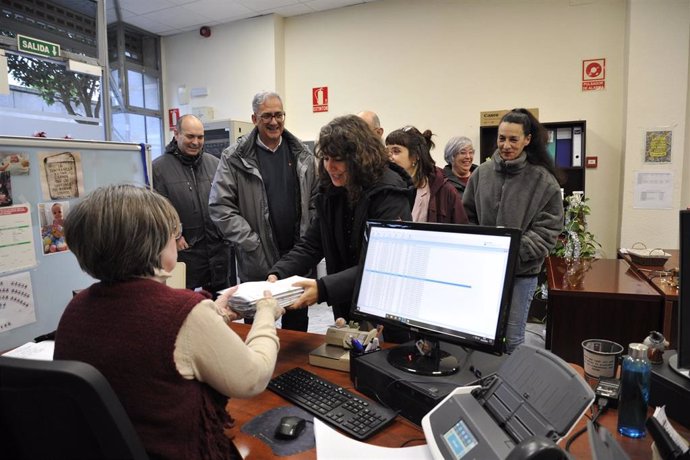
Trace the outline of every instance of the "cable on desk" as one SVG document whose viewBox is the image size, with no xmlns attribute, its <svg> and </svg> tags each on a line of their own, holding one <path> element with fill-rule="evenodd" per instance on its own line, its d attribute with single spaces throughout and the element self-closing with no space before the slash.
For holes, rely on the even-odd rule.
<svg viewBox="0 0 690 460">
<path fill-rule="evenodd" d="M 600 397 L 597 401 L 597 405 L 598 409 L 597 413 L 591 418 L 592 423 L 597 427 L 597 420 L 601 414 L 603 414 L 608 408 L 608 398 Z M 576 432 L 570 437 L 566 443 L 565 448 L 566 452 L 569 452 L 570 447 L 573 442 L 582 434 L 587 431 L 587 425 Z"/>
</svg>

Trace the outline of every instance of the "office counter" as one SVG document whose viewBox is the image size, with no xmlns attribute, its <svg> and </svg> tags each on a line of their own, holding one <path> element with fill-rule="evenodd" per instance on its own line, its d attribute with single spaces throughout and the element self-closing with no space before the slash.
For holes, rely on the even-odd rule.
<svg viewBox="0 0 690 460">
<path fill-rule="evenodd" d="M 651 330 L 662 330 L 664 314 L 664 304 L 662 296 L 637 272 L 621 259 L 604 259 L 584 260 L 568 263 L 563 258 L 547 257 L 546 267 L 549 290 L 545 347 L 569 363 L 583 364 L 582 341 L 588 339 L 607 339 L 619 343 L 626 349 L 630 342 L 642 342 Z"/>
<path fill-rule="evenodd" d="M 619 257 L 625 260 L 636 273 L 645 280 L 662 296 L 664 304 L 663 321 L 662 329 L 659 330 L 670 343 L 670 348 L 677 349 L 678 308 L 679 290 L 677 282 L 677 275 L 675 281 L 669 276 L 663 276 L 662 273 L 674 269 L 678 270 L 680 261 L 679 256 L 679 250 L 663 250 L 671 256 L 664 265 L 658 266 L 641 265 L 632 261 L 629 254 L 619 252 Z"/>
<path fill-rule="evenodd" d="M 248 400 L 231 399 L 227 407 L 229 412 L 236 421 L 235 427 L 232 431 L 236 445 L 246 460 L 276 458 L 295 460 L 316 459 L 316 451 L 312 450 L 288 457 L 275 457 L 269 446 L 260 440 L 241 432 L 241 426 L 256 416 L 274 407 L 291 405 L 291 403 L 269 390 L 267 390 L 257 396 Z M 351 391 L 358 394 L 349 378 L 350 373 L 312 366 L 308 362 L 309 352 L 321 345 L 325 339 L 323 335 L 278 329 L 281 346 L 274 375 L 278 375 L 294 367 L 301 367 Z M 407 445 L 426 444 L 422 429 L 399 416 L 393 423 L 378 433 L 367 439 L 367 443 L 388 447 L 400 447 L 406 442 L 416 439 L 420 440 Z M 241 323 L 232 323 L 232 329 L 244 338 L 249 330 L 249 326 Z"/>
<path fill-rule="evenodd" d="M 236 422 L 234 428 L 228 432 L 234 437 L 234 442 L 246 460 L 260 460 L 274 458 L 289 460 L 312 460 L 316 458 L 315 448 L 296 455 L 285 457 L 275 457 L 270 448 L 260 440 L 241 432 L 242 425 L 261 413 L 278 406 L 286 406 L 292 404 L 267 389 L 255 397 L 248 400 L 231 399 L 227 407 Z M 308 353 L 324 342 L 324 336 L 320 335 L 279 329 L 278 334 L 281 341 L 281 347 L 274 376 L 298 366 L 315 373 L 353 392 L 358 393 L 353 386 L 348 373 L 308 365 Z M 409 446 L 426 443 L 422 429 L 399 416 L 392 424 L 366 441 L 371 444 L 389 447 L 399 447 L 407 442 Z M 609 410 L 599 418 L 599 422 L 609 430 L 633 460 L 651 459 L 651 435 L 641 439 L 624 438 L 616 432 L 617 414 L 616 410 Z M 586 432 L 571 445 L 571 454 L 577 459 L 587 459 L 592 458 Z M 240 336 L 245 337 L 250 326 L 234 322 L 231 326 Z M 690 430 L 674 423 L 680 434 L 690 440 Z M 584 416 L 573 430 L 573 433 L 586 424 Z M 356 452 L 352 452 L 350 458 L 359 459 Z M 560 445 L 565 445 L 566 438 Z"/>
</svg>

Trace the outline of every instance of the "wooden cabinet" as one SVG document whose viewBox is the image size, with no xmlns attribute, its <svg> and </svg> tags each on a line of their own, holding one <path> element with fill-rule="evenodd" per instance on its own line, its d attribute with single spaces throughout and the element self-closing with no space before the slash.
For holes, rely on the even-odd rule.
<svg viewBox="0 0 690 460">
<path fill-rule="evenodd" d="M 587 339 L 607 339 L 619 343 L 626 349 L 630 342 L 642 342 L 651 330 L 662 330 L 664 309 L 662 296 L 622 259 L 595 259 L 568 263 L 563 258 L 547 257 L 546 264 L 548 287 L 548 307 L 546 337 L 546 348 L 567 361 L 583 365 L 583 356 L 581 342 Z"/>
<path fill-rule="evenodd" d="M 563 185 L 565 196 L 571 195 L 573 191 L 585 191 L 585 171 L 586 141 L 586 120 L 575 121 L 543 123 L 549 134 L 549 141 L 548 148 L 556 165 L 565 175 L 566 181 Z M 480 161 L 483 162 L 494 153 L 497 147 L 496 141 L 498 132 L 498 126 L 481 126 L 480 131 Z"/>
</svg>

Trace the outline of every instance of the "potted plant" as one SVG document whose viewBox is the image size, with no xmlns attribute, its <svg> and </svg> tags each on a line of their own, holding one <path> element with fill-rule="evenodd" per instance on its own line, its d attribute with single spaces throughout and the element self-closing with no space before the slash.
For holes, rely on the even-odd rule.
<svg viewBox="0 0 690 460">
<path fill-rule="evenodd" d="M 581 287 L 585 272 L 591 268 L 591 260 L 596 257 L 597 251 L 601 246 L 592 233 L 588 231 L 586 219 L 591 212 L 587 198 L 584 197 L 582 192 L 575 192 L 565 199 L 566 207 L 564 211 L 565 217 L 564 229 L 559 237 L 556 245 L 550 255 L 564 258 L 567 263 L 567 269 L 563 276 L 563 285 L 575 288 Z M 541 274 L 540 281 L 535 291 L 530 315 L 536 317 L 540 311 L 545 310 L 548 297 L 548 287 L 545 274 Z"/>
<path fill-rule="evenodd" d="M 591 212 L 589 205 L 587 204 L 588 199 L 583 196 L 582 192 L 575 192 L 566 198 L 565 219 L 565 226 L 551 255 L 562 257 L 570 261 L 575 260 L 595 258 L 597 251 L 601 246 L 596 240 L 593 234 L 587 230 L 587 225 L 586 218 Z"/>
</svg>

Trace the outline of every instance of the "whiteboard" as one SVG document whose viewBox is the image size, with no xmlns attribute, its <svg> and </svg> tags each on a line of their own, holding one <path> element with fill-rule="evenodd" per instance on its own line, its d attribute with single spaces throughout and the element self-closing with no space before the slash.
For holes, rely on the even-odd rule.
<svg viewBox="0 0 690 460">
<path fill-rule="evenodd" d="M 36 318 L 34 323 L 0 332 L 0 352 L 16 347 L 37 337 L 55 330 L 62 314 L 74 291 L 85 288 L 96 281 L 81 270 L 75 257 L 70 251 L 44 255 L 39 214 L 39 203 L 58 201 L 68 201 L 71 208 L 83 197 L 64 199 L 46 199 L 41 188 L 41 171 L 38 160 L 46 155 L 66 152 L 79 153 L 82 173 L 83 193 L 87 194 L 100 186 L 118 183 L 123 183 L 147 186 L 150 182 L 151 161 L 149 149 L 143 144 L 20 137 L 0 136 L 0 158 L 8 154 L 26 154 L 30 162 L 28 175 L 11 175 L 11 181 L 13 205 L 26 204 L 30 206 L 36 265 L 31 268 L 13 272 L 3 272 L 0 277 L 22 273 L 30 274 Z"/>
</svg>

